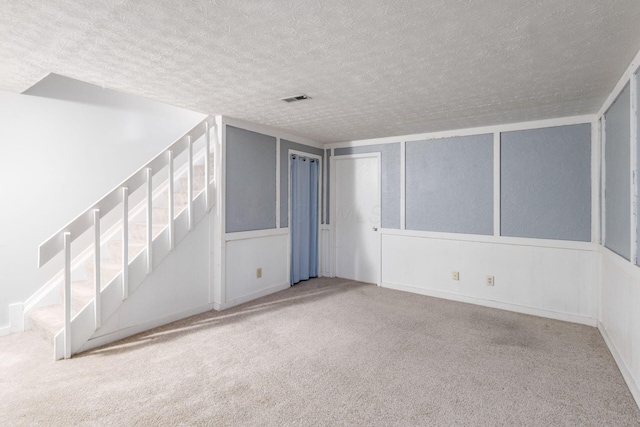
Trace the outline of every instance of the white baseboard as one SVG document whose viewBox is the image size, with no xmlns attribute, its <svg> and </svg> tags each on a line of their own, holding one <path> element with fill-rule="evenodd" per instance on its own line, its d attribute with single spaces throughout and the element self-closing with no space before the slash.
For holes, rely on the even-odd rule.
<svg viewBox="0 0 640 427">
<path fill-rule="evenodd" d="M 6 325 L 8 326 L 0 327 L 0 336 L 5 336 L 10 335 L 11 327 L 10 325 Z"/>
<path fill-rule="evenodd" d="M 614 343 L 608 334 L 603 324 L 599 320 L 597 323 L 597 327 L 601 334 L 615 361 L 618 366 L 621 373 L 637 405 L 640 407 L 640 390 L 631 373 L 621 356 Z"/>
<path fill-rule="evenodd" d="M 9 304 L 10 320 L 10 334 L 22 332 L 25 330 L 24 313 L 24 307 L 22 303 Z"/>
<path fill-rule="evenodd" d="M 380 286 L 388 288 L 438 298 L 473 304 L 493 308 L 547 318 L 596 327 L 596 319 L 584 316 L 558 312 L 496 301 L 456 294 L 420 288 L 384 282 Z"/>
<path fill-rule="evenodd" d="M 214 303 L 214 309 L 219 311 L 227 309 L 256 299 L 277 292 L 284 290 L 290 287 L 289 283 L 282 283 L 284 284 L 275 285 L 253 293 L 240 297 L 234 299 L 221 304 Z"/>
<path fill-rule="evenodd" d="M 209 311 L 213 309 L 213 304 L 206 304 L 206 305 L 187 310 L 146 322 L 91 339 L 84 344 L 80 349 L 78 353 L 99 347 L 152 329 L 158 327 L 199 314 Z"/>
</svg>

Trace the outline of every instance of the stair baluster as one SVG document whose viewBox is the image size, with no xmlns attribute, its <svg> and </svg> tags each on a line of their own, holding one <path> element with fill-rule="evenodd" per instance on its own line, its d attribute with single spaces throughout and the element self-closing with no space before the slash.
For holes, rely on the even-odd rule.
<svg viewBox="0 0 640 427">
<path fill-rule="evenodd" d="M 129 282 L 129 240 L 129 191 L 127 187 L 123 187 L 122 190 L 123 218 L 122 237 L 122 296 L 123 301 L 128 298 L 129 290 L 128 282 Z"/>
<path fill-rule="evenodd" d="M 64 322 L 64 358 L 67 359 L 71 357 L 71 232 L 65 232 L 63 236 L 64 258 L 64 275 L 63 298 Z"/>
<path fill-rule="evenodd" d="M 169 229 L 169 246 L 170 250 L 174 249 L 175 245 L 174 207 L 174 159 L 173 150 L 167 151 L 168 157 L 168 207 Z"/>
<path fill-rule="evenodd" d="M 101 247 L 100 213 L 99 208 L 93 210 L 94 228 L 94 292 L 94 304 L 95 308 L 94 312 L 95 316 L 95 330 L 99 329 L 101 325 Z"/>
<path fill-rule="evenodd" d="M 153 256 L 152 252 L 153 240 L 153 193 L 152 172 L 152 168 L 146 168 L 146 178 L 147 216 L 146 221 L 147 225 L 146 234 L 147 258 L 147 273 L 150 274 L 153 269 Z"/>
<path fill-rule="evenodd" d="M 187 187 L 188 199 L 188 229 L 191 230 L 193 226 L 193 184 L 193 145 L 192 141 L 191 136 L 187 136 L 188 152 L 188 178 L 187 182 L 188 188 Z"/>
</svg>

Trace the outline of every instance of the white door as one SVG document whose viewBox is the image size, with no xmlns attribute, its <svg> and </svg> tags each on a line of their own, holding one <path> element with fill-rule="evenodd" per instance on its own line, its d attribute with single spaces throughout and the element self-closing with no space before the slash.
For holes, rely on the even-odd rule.
<svg viewBox="0 0 640 427">
<path fill-rule="evenodd" d="M 381 211 L 380 198 L 380 153 L 375 153 L 359 155 L 334 156 L 332 169 L 335 173 L 334 188 L 335 276 L 370 283 L 379 284 L 380 270 L 380 239 L 379 232 Z"/>
</svg>

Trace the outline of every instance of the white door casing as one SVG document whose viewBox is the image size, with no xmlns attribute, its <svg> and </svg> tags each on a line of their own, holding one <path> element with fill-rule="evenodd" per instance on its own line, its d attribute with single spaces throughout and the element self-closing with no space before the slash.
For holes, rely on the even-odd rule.
<svg viewBox="0 0 640 427">
<path fill-rule="evenodd" d="M 364 154 L 337 156 L 332 157 L 332 167 L 333 181 L 332 190 L 333 196 L 334 254 L 335 276 L 370 283 L 380 284 L 380 236 L 379 232 L 381 217 L 381 162 L 380 153 L 368 153 Z"/>
</svg>

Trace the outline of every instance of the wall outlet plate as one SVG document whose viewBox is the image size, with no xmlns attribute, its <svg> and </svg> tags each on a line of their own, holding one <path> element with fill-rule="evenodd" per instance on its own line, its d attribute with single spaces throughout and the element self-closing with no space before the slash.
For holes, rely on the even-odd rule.
<svg viewBox="0 0 640 427">
<path fill-rule="evenodd" d="M 256 278 L 261 278 L 262 276 L 262 268 L 258 268 L 256 271 Z"/>
<path fill-rule="evenodd" d="M 494 276 L 487 276 L 486 279 L 486 285 L 489 286 L 494 286 Z"/>
<path fill-rule="evenodd" d="M 459 272 L 457 271 L 453 271 L 452 274 L 452 279 L 455 281 L 459 281 Z"/>
</svg>

